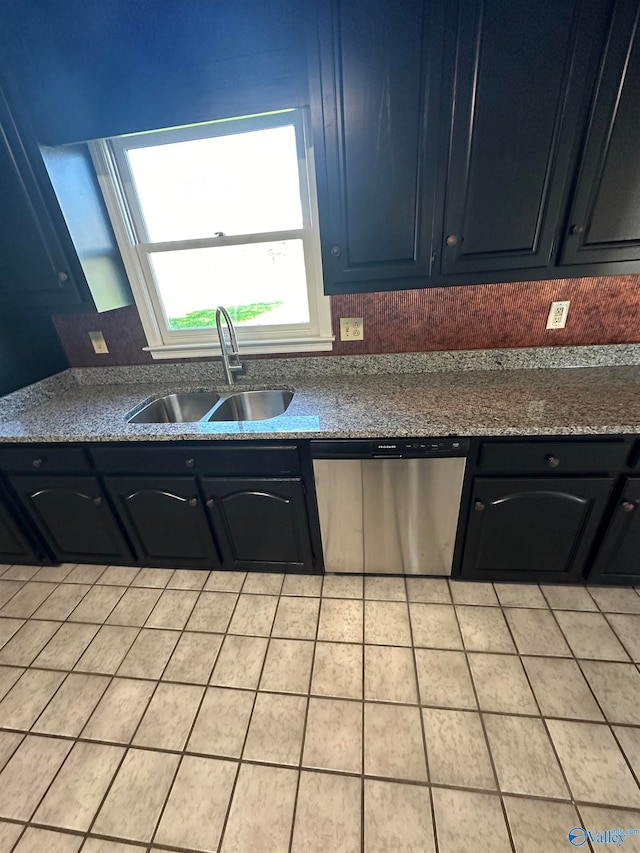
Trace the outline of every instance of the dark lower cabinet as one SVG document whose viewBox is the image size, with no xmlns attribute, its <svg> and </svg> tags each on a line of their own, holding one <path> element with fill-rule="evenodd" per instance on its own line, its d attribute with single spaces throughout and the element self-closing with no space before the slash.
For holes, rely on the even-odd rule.
<svg viewBox="0 0 640 853">
<path fill-rule="evenodd" d="M 587 557 L 614 481 L 610 478 L 535 478 L 521 479 L 475 478 L 462 561 L 462 576 L 491 579 L 522 580 L 577 581 L 584 571 Z"/>
<path fill-rule="evenodd" d="M 304 489 L 301 479 L 272 479 L 208 478 L 203 481 L 206 502 L 226 568 L 234 569 L 313 570 L 313 560 Z"/>
<path fill-rule="evenodd" d="M 589 582 L 631 584 L 640 582 L 640 478 L 629 478 L 626 482 L 624 489 L 613 514 L 589 577 Z"/>
<path fill-rule="evenodd" d="M 35 551 L 8 509 L 0 503 L 0 563 L 10 564 L 15 563 L 35 563 L 40 562 L 41 558 Z"/>
<path fill-rule="evenodd" d="M 196 479 L 192 477 L 112 477 L 105 480 L 113 502 L 138 554 L 139 561 L 146 565 L 202 568 L 219 567 L 219 562 L 208 521 L 198 489 Z"/>
<path fill-rule="evenodd" d="M 98 562 L 127 564 L 133 560 L 133 556 L 119 528 L 112 511 L 96 477 L 50 477 L 12 476 L 10 481 L 47 543 L 57 561 L 65 562 Z"/>
</svg>

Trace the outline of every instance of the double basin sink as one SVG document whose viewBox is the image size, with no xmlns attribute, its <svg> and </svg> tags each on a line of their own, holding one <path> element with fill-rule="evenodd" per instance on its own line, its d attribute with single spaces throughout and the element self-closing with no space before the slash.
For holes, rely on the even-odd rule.
<svg viewBox="0 0 640 853">
<path fill-rule="evenodd" d="M 265 420 L 281 415 L 286 411 L 293 397 L 293 392 L 286 390 L 255 390 L 249 391 L 222 393 L 199 391 L 169 394 L 151 401 L 140 410 L 127 418 L 128 423 L 179 423 Z"/>
</svg>

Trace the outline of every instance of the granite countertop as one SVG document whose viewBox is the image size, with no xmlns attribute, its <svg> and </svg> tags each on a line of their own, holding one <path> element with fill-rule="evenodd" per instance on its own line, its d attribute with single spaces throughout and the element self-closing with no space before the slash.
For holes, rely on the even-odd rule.
<svg viewBox="0 0 640 853">
<path fill-rule="evenodd" d="M 295 397 L 284 415 L 264 421 L 175 424 L 128 424 L 125 417 L 145 400 L 170 392 L 200 389 L 227 391 L 222 383 L 202 383 L 202 371 L 190 374 L 184 365 L 178 381 L 176 372 L 155 370 L 155 378 L 162 376 L 164 381 L 137 381 L 143 374 L 147 380 L 151 371 L 105 372 L 99 370 L 69 371 L 0 400 L 0 442 L 158 441 L 203 439 L 412 437 L 449 435 L 640 434 L 640 365 L 579 368 L 497 369 L 454 369 L 406 373 L 321 373 L 315 376 L 303 373 L 267 382 L 252 377 L 238 384 L 238 390 L 266 387 L 293 389 Z"/>
</svg>

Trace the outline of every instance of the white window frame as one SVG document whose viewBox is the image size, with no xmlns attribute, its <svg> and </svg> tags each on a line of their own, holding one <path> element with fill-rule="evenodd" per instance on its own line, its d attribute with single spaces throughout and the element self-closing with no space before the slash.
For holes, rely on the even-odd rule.
<svg viewBox="0 0 640 853">
<path fill-rule="evenodd" d="M 333 340 L 329 297 L 323 294 L 322 271 L 313 152 L 309 139 L 307 111 L 301 108 L 277 113 L 211 122 L 199 125 L 98 140 L 88 144 L 148 343 L 144 349 L 156 359 L 220 355 L 216 329 L 170 330 L 148 256 L 157 252 L 300 239 L 303 245 L 310 323 L 297 325 L 237 326 L 237 334 L 242 354 L 263 354 L 332 350 Z M 303 227 L 292 230 L 153 243 L 148 240 L 126 153 L 131 148 L 205 138 L 290 125 L 295 127 Z"/>
</svg>

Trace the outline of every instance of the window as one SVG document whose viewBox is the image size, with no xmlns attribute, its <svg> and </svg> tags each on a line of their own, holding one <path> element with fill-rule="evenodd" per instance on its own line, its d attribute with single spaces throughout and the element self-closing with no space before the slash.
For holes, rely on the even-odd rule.
<svg viewBox="0 0 640 853">
<path fill-rule="evenodd" d="M 214 314 L 217 305 L 225 305 L 234 321 L 242 350 L 247 353 L 331 350 L 332 339 L 329 300 L 323 294 L 311 150 L 307 144 L 302 109 L 114 138 L 91 143 L 92 154 L 153 358 L 189 357 L 219 353 Z"/>
</svg>

